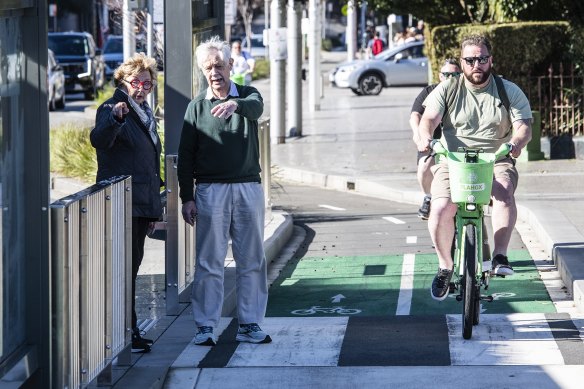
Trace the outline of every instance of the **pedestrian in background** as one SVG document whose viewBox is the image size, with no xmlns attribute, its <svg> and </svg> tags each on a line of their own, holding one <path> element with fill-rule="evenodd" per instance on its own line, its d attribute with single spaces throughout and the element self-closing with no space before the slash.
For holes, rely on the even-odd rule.
<svg viewBox="0 0 584 389">
<path fill-rule="evenodd" d="M 178 177 L 183 219 L 190 225 L 196 224 L 196 266 L 191 298 L 195 323 L 198 328 L 194 342 L 198 345 L 215 345 L 217 341 L 215 331 L 221 317 L 224 288 L 224 262 L 227 254 L 229 238 L 231 238 L 233 255 L 236 265 L 237 315 L 239 326 L 235 340 L 254 343 L 268 343 L 272 340 L 259 326 L 265 316 L 268 294 L 266 261 L 263 244 L 265 203 L 260 177 L 258 126 L 258 120 L 263 111 L 263 99 L 255 87 L 235 85 L 229 77 L 233 64 L 229 44 L 216 36 L 196 47 L 197 63 L 209 85 L 205 91 L 189 103 L 185 114 L 178 154 Z M 193 194 L 193 178 L 196 188 Z"/>
<path fill-rule="evenodd" d="M 142 338 L 137 323 L 135 304 L 136 279 L 144 254 L 144 244 L 147 233 L 153 229 L 154 223 L 162 216 L 162 205 L 160 197 L 160 189 L 163 183 L 159 175 L 160 165 L 161 143 L 157 133 L 156 122 L 151 108 L 145 100 L 155 85 L 157 70 L 156 60 L 146 56 L 141 52 L 128 59 L 114 71 L 115 90 L 113 96 L 102 104 L 97 110 L 95 127 L 90 134 L 91 143 L 96 149 L 98 168 L 96 182 L 122 175 L 132 175 L 132 352 L 149 352 L 152 340 Z"/>
<path fill-rule="evenodd" d="M 374 36 L 370 43 L 371 52 L 373 56 L 374 56 L 382 52 L 384 48 L 384 43 L 382 39 L 380 37 L 380 32 L 376 31 Z"/>
<path fill-rule="evenodd" d="M 231 58 L 233 58 L 233 65 L 231 73 L 231 80 L 240 85 L 250 85 L 252 80 L 252 76 L 255 66 L 255 61 L 251 54 L 246 51 L 242 50 L 241 41 L 239 40 L 234 40 L 231 47 L 232 51 L 231 54 Z"/>
<path fill-rule="evenodd" d="M 425 196 L 422 204 L 418 211 L 418 215 L 422 220 L 427 220 L 429 216 L 431 204 L 431 195 L 430 191 L 433 176 L 430 169 L 434 164 L 434 158 L 428 158 L 429 152 L 421 152 L 417 151 L 417 178 L 420 186 Z M 415 100 L 412 107 L 409 122 L 411 128 L 413 132 L 413 140 L 416 145 L 419 139 L 418 127 L 425 109 L 423 104 L 425 99 L 438 84 L 436 83 L 423 88 Z M 440 70 L 439 76 L 440 82 L 452 77 L 458 76 L 461 72 L 458 62 L 454 59 L 447 59 L 444 63 Z M 434 129 L 433 135 L 433 139 L 440 139 L 442 134 L 441 128 L 442 123 Z"/>
</svg>

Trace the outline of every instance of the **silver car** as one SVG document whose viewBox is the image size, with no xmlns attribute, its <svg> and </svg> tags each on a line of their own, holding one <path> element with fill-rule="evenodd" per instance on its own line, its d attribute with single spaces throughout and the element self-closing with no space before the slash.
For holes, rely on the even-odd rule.
<svg viewBox="0 0 584 389">
<path fill-rule="evenodd" d="M 62 68 L 55 59 L 53 52 L 49 48 L 48 53 L 47 80 L 48 102 L 48 106 L 51 111 L 65 108 L 65 76 Z"/>
<path fill-rule="evenodd" d="M 383 51 L 370 60 L 358 60 L 342 63 L 329 73 L 329 81 L 335 86 L 341 88 L 350 88 L 356 95 L 377 95 L 382 91 L 383 87 L 413 85 L 428 85 L 428 60 L 425 55 L 424 41 L 414 41 Z"/>
</svg>

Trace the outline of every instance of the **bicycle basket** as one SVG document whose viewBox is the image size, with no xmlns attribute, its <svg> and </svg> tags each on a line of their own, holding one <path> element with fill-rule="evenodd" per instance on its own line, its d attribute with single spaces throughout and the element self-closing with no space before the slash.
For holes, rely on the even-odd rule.
<svg viewBox="0 0 584 389">
<path fill-rule="evenodd" d="M 448 155 L 449 177 L 452 201 L 455 203 L 465 203 L 488 204 L 490 200 L 493 179 L 494 163 L 495 158 L 493 154 L 480 154 L 478 162 L 474 163 L 464 163 L 464 153 L 454 152 L 450 152 Z"/>
</svg>

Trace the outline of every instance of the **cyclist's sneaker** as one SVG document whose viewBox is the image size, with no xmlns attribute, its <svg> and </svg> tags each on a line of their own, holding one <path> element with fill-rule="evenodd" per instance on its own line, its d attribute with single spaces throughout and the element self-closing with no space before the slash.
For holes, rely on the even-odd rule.
<svg viewBox="0 0 584 389">
<path fill-rule="evenodd" d="M 263 331 L 261 329 L 257 323 L 251 323 L 249 324 L 240 324 L 236 338 L 236 340 L 241 342 L 260 343 L 269 343 L 272 341 L 269 335 L 268 335 Z"/>
<path fill-rule="evenodd" d="M 444 300 L 448 296 L 450 287 L 450 282 L 453 272 L 453 270 L 439 268 L 439 269 L 432 283 L 431 291 L 431 295 L 433 299 L 440 301 Z"/>
<path fill-rule="evenodd" d="M 418 217 L 422 219 L 423 220 L 428 220 L 430 212 L 431 202 L 431 197 L 429 196 L 425 196 L 422 204 L 418 211 Z"/>
<path fill-rule="evenodd" d="M 198 327 L 198 331 L 195 336 L 194 341 L 195 345 L 212 346 L 216 345 L 216 341 L 213 332 L 213 327 L 207 326 Z"/>
<path fill-rule="evenodd" d="M 514 270 L 510 265 L 507 256 L 501 254 L 497 254 L 492 261 L 492 274 L 499 276 L 510 276 L 514 274 Z"/>
</svg>

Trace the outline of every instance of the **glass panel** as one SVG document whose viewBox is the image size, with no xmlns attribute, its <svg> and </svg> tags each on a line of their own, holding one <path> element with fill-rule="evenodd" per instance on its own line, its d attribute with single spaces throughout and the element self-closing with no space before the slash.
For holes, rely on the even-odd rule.
<svg viewBox="0 0 584 389">
<path fill-rule="evenodd" d="M 26 302 L 24 248 L 27 243 L 24 238 L 24 223 L 17 215 L 23 215 L 24 204 L 20 194 L 24 189 L 24 163 L 25 147 L 23 123 L 23 112 L 20 108 L 20 91 L 22 79 L 23 61 L 21 23 L 21 16 L 0 17 L 0 87 L 0 241 L 2 249 L 0 261 L 0 274 L 2 282 L 0 289 L 0 363 L 25 341 L 25 300 Z"/>
</svg>

